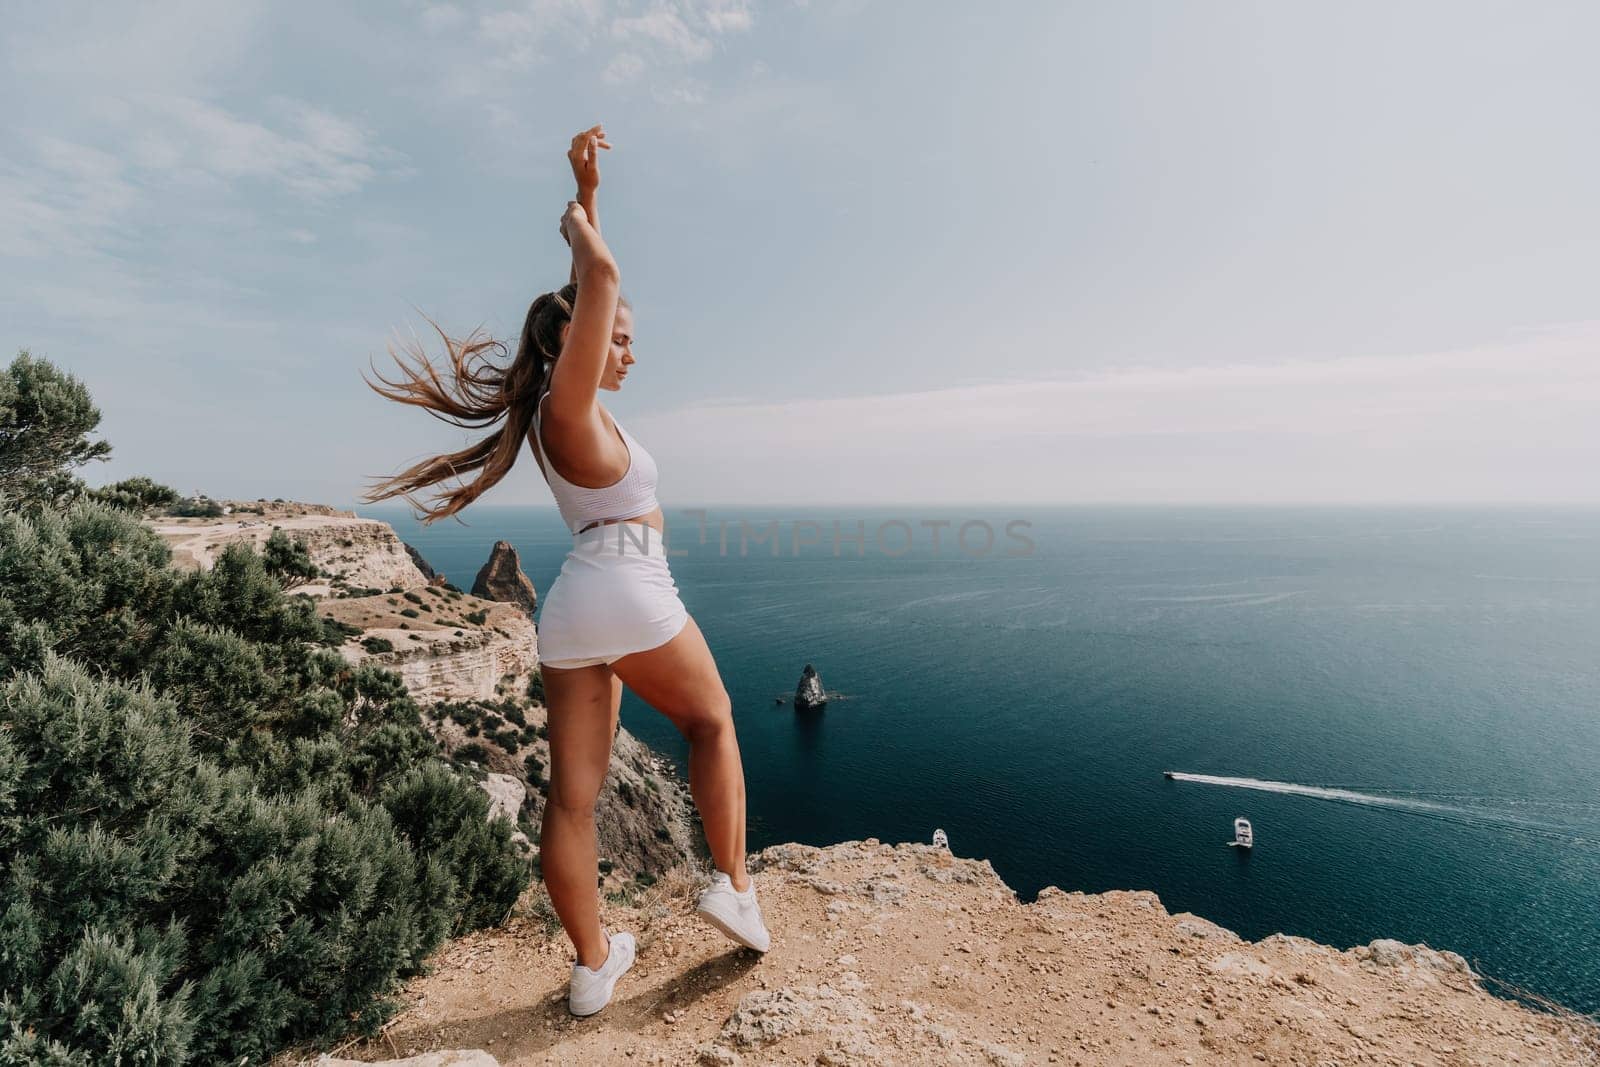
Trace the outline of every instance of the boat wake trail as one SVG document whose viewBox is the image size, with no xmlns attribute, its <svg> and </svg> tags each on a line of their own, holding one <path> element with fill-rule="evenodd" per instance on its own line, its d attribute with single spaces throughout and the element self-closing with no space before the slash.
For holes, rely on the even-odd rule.
<svg viewBox="0 0 1600 1067">
<path fill-rule="evenodd" d="M 1250 778 L 1174 772 L 1166 774 L 1175 781 L 1304 797 L 1359 806 L 1383 808 L 1477 828 L 1505 828 L 1579 844 L 1594 845 L 1593 838 L 1574 832 L 1573 828 L 1528 819 L 1512 812 L 1476 806 L 1469 807 L 1414 795 L 1391 795 L 1347 789 Z"/>
</svg>

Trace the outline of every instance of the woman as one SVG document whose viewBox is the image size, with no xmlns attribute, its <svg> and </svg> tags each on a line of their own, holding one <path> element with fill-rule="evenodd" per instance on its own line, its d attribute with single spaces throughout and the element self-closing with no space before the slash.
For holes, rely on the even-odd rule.
<svg viewBox="0 0 1600 1067">
<path fill-rule="evenodd" d="M 698 901 L 698 913 L 734 941 L 762 953 L 771 946 L 745 863 L 745 788 L 729 697 L 702 633 L 681 602 L 667 563 L 654 460 L 599 402 L 598 390 L 619 391 L 634 360 L 632 309 L 620 296 L 618 267 L 597 228 L 598 150 L 611 147 L 599 125 L 574 136 L 568 155 L 578 186 L 559 225 L 574 260 L 569 284 L 537 298 L 528 312 L 515 359 L 505 368 L 486 358 L 505 346 L 476 334 L 455 342 L 438 329 L 452 358 L 453 374 L 443 382 L 422 353 L 415 368 L 396 355 L 405 378 L 373 389 L 461 426 L 503 425 L 473 447 L 420 462 L 369 491 L 368 502 L 400 495 L 421 509 L 425 524 L 456 513 L 504 477 L 527 442 L 575 539 L 544 601 L 538 627 L 552 769 L 540 837 L 542 878 L 576 953 L 569 989 L 569 1011 L 590 1016 L 609 1003 L 616 981 L 633 963 L 636 945 L 629 931 L 607 931 L 600 923 L 595 805 L 609 765 L 623 684 L 672 721 L 690 743 L 689 782 L 716 869 Z M 415 491 L 477 470 L 472 482 L 442 491 L 431 508 L 415 500 Z"/>
</svg>

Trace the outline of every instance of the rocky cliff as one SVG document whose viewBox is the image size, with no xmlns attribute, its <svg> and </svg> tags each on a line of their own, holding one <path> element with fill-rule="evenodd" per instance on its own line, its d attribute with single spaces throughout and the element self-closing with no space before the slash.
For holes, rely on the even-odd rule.
<svg viewBox="0 0 1600 1067">
<path fill-rule="evenodd" d="M 316 599 L 319 614 L 346 628 L 349 637 L 337 651 L 352 663 L 372 661 L 399 673 L 445 751 L 477 771 L 507 816 L 516 821 L 534 853 L 548 782 L 549 754 L 534 612 L 538 598 L 511 545 L 498 541 L 468 594 L 451 585 L 386 523 L 325 506 L 281 501 L 225 501 L 229 514 L 216 518 L 157 518 L 146 522 L 167 540 L 180 567 L 210 567 L 228 542 L 246 542 L 260 550 L 276 528 L 304 544 L 312 563 L 327 574 L 319 580 L 293 589 Z M 599 847 L 610 889 L 625 887 L 637 876 L 663 872 L 694 854 L 696 836 L 692 801 L 674 767 L 623 729 L 619 731 L 597 811 Z M 509 776 L 522 785 L 521 796 L 508 805 L 516 790 L 490 775 Z"/>
<path fill-rule="evenodd" d="M 346 592 L 381 591 L 396 587 L 411 588 L 428 582 L 389 524 L 326 506 L 294 502 L 222 501 L 230 513 L 218 518 L 157 518 L 146 521 L 172 548 L 175 566 L 193 568 L 210 567 L 225 544 L 244 541 L 259 550 L 277 528 L 305 544 L 312 562 L 330 574 L 295 590 L 319 598 Z"/>
<path fill-rule="evenodd" d="M 643 895 L 613 898 L 602 921 L 637 934 L 640 955 L 604 1011 L 586 1020 L 571 1019 L 564 1004 L 572 950 L 564 937 L 533 913 L 452 944 L 404 993 L 405 1007 L 381 1040 L 340 1053 L 366 1062 L 440 1049 L 484 1049 L 501 1064 L 909 1064 L 1359 1064 L 1482 1065 L 1594 1063 L 1600 1049 L 1593 1023 L 1534 1011 L 1486 993 L 1465 963 L 1452 953 L 1383 940 L 1346 951 L 1280 934 L 1253 943 L 1193 915 L 1168 913 L 1151 892 L 1071 893 L 1050 887 L 1024 905 L 985 861 L 958 857 L 942 847 L 864 840 L 822 848 L 781 844 L 752 855 L 750 864 L 774 945 L 764 957 L 736 947 L 691 913 L 698 877 L 678 871 Z"/>
</svg>

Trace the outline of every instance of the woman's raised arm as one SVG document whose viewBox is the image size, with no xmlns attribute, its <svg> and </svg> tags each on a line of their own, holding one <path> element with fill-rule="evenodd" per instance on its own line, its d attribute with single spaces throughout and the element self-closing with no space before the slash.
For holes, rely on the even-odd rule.
<svg viewBox="0 0 1600 1067">
<path fill-rule="evenodd" d="M 577 201 L 585 212 L 590 225 L 598 233 L 600 229 L 597 208 L 597 193 L 600 182 L 598 163 L 598 153 L 601 148 L 609 149 L 611 145 L 606 140 L 602 125 L 597 125 L 574 136 L 568 154 L 577 186 Z M 570 281 L 575 283 L 578 279 L 578 264 L 574 256 Z"/>
<path fill-rule="evenodd" d="M 572 201 L 562 219 L 561 229 L 573 252 L 577 294 L 565 340 L 551 376 L 549 411 L 552 421 L 581 422 L 591 420 L 604 430 L 596 415 L 598 388 L 606 366 L 620 293 L 620 270 L 597 230 L 590 225 L 580 203 Z"/>
</svg>

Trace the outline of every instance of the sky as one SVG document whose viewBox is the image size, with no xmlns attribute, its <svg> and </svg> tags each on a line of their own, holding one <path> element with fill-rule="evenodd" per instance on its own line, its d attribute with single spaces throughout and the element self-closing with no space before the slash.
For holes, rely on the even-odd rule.
<svg viewBox="0 0 1600 1067">
<path fill-rule="evenodd" d="M 12 354 L 25 348 L 80 377 L 97 400 L 114 457 L 81 472 L 95 486 L 136 475 L 221 498 L 285 497 L 351 507 L 374 480 L 475 438 L 370 391 L 360 376 L 395 372 L 386 346 L 413 333 L 444 359 L 425 315 L 459 337 L 478 327 L 512 346 L 530 301 L 567 280 L 570 258 L 556 225 L 574 189 L 565 151 L 574 132 L 603 122 L 614 148 L 601 157 L 600 224 L 635 312 L 635 369 L 603 403 L 658 460 L 662 504 L 672 507 L 1129 503 L 1600 503 L 1600 139 L 1594 136 L 1600 6 L 1586 3 L 898 2 L 859 0 L 564 0 L 326 5 L 179 1 L 157 5 L 55 3 L 13 7 L 0 45 L 0 324 Z M 531 454 L 481 499 L 486 505 L 552 505 Z"/>
</svg>

